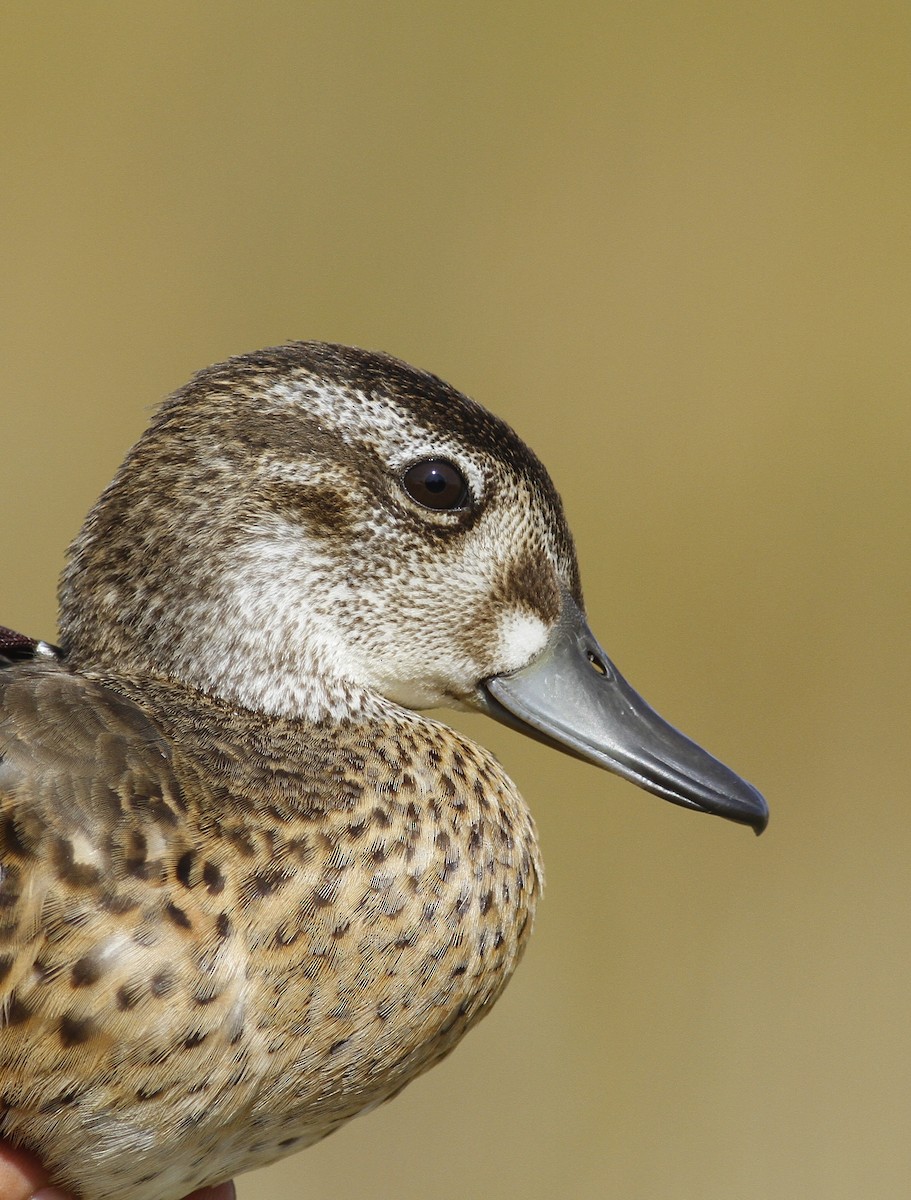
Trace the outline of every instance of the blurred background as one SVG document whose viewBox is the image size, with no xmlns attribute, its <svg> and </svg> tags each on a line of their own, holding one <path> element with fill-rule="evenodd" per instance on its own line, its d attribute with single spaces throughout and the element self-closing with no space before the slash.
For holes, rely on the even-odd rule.
<svg viewBox="0 0 911 1200">
<path fill-rule="evenodd" d="M 524 790 L 539 823 L 549 883 L 530 951 L 499 1006 L 450 1058 L 389 1104 L 300 1156 L 239 1181 L 240 1200 L 277 1198 L 739 1200 L 898 1197 L 911 1191 L 911 1026 L 908 710 L 911 225 L 911 10 L 905 1 L 557 3 L 154 3 L 7 4 L 0 47 L 3 185 L 0 189 L 0 412 L 2 416 L 0 621 L 53 639 L 56 581 L 65 546 L 158 400 L 212 360 L 291 338 L 327 338 L 387 350 L 440 374 L 508 419 L 551 467 L 577 537 L 591 622 L 621 669 L 661 712 L 763 789 L 773 810 L 766 836 L 680 810 L 480 719 L 458 723 L 495 751 Z"/>
</svg>

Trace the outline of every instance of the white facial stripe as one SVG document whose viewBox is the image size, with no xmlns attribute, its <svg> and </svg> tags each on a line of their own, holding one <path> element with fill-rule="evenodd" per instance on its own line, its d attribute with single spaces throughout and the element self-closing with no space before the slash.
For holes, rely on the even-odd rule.
<svg viewBox="0 0 911 1200">
<path fill-rule="evenodd" d="M 330 430 L 349 446 L 360 447 L 372 438 L 375 444 L 383 446 L 389 468 L 395 473 L 403 472 L 410 464 L 423 458 L 439 457 L 450 458 L 465 471 L 473 495 L 478 499 L 484 497 L 485 475 L 479 462 L 466 453 L 465 445 L 454 438 L 430 434 L 416 426 L 413 418 L 396 408 L 392 400 L 368 395 L 362 391 L 343 389 L 328 383 L 302 380 L 296 383 L 276 383 L 266 395 L 282 404 L 303 407 L 309 415 L 316 416 L 323 427 Z"/>
<path fill-rule="evenodd" d="M 287 484 L 292 484 L 304 487 L 321 483 L 327 469 L 326 464 L 316 459 L 296 457 L 287 459 L 273 459 L 261 466 L 260 471 L 263 478 Z M 331 464 L 330 470 L 337 471 L 335 464 Z"/>
<path fill-rule="evenodd" d="M 316 417 L 324 428 L 329 429 L 348 444 L 363 444 L 365 431 L 371 430 L 388 444 L 408 442 L 413 438 L 413 426 L 404 415 L 396 411 L 391 403 L 358 390 L 342 388 L 326 382 L 301 377 L 290 382 L 278 382 L 265 393 L 265 399 L 276 399 L 281 407 L 289 405 L 302 408 L 309 417 Z"/>
</svg>

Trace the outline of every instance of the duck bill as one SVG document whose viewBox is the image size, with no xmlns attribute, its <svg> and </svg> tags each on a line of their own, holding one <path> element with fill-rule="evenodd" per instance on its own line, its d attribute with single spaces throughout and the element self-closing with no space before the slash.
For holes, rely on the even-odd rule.
<svg viewBox="0 0 911 1200">
<path fill-rule="evenodd" d="M 661 718 L 624 679 L 601 649 L 577 604 L 567 595 L 560 620 L 543 651 L 531 664 L 509 675 L 491 677 L 483 682 L 479 704 L 489 715 L 518 730 L 612 772 L 674 803 L 752 826 L 758 835 L 768 822 L 768 808 L 760 792 Z"/>
</svg>

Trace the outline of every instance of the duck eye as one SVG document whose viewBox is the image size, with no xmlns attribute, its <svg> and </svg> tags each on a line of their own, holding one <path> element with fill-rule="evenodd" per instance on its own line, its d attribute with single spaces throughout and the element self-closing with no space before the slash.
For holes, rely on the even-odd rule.
<svg viewBox="0 0 911 1200">
<path fill-rule="evenodd" d="M 449 461 L 431 459 L 415 463 L 405 473 L 402 479 L 403 486 L 410 497 L 424 507 L 435 510 L 453 510 L 465 508 L 469 497 L 468 486 L 462 473 Z"/>
</svg>

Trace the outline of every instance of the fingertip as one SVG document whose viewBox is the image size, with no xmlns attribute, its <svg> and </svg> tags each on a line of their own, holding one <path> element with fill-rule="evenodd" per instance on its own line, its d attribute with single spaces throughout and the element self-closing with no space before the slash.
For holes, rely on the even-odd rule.
<svg viewBox="0 0 911 1200">
<path fill-rule="evenodd" d="M 218 1185 L 208 1186 L 198 1189 L 185 1198 L 185 1200 L 236 1200 L 236 1190 L 233 1180 Z"/>
<path fill-rule="evenodd" d="M 47 1173 L 36 1159 L 26 1152 L 5 1144 L 0 1144 L 0 1197 L 4 1200 L 30 1200 L 47 1182 Z"/>
</svg>

